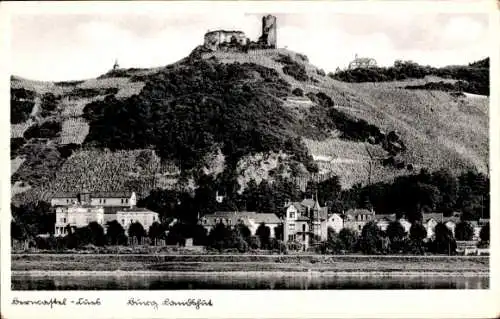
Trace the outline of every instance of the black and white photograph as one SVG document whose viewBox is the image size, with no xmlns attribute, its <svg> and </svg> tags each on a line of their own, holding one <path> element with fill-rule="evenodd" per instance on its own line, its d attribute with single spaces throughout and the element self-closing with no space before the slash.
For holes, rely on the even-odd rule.
<svg viewBox="0 0 500 319">
<path fill-rule="evenodd" d="M 1 284 L 13 292 L 102 291 L 216 291 L 332 290 L 490 290 L 490 232 L 491 208 L 490 95 L 494 94 L 490 81 L 492 58 L 491 11 L 411 10 L 340 11 L 325 8 L 343 6 L 343 2 L 324 4 L 325 9 L 303 11 L 240 5 L 230 2 L 204 6 L 206 10 L 169 10 L 169 2 L 161 3 L 163 10 L 77 11 L 63 13 L 55 3 L 37 3 L 24 10 L 9 11 L 9 70 L 6 96 L 10 97 L 9 121 L 10 145 L 10 184 L 2 179 L 2 193 L 10 189 L 10 212 L 2 210 L 2 224 L 10 224 L 10 236 L 2 241 L 2 249 L 9 244 L 10 280 Z"/>
</svg>

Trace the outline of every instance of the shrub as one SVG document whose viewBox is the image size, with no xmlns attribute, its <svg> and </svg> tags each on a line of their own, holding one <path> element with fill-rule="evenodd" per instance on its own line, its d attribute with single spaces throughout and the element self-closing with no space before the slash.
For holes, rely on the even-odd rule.
<svg viewBox="0 0 500 319">
<path fill-rule="evenodd" d="M 46 93 L 42 96 L 41 101 L 41 115 L 43 116 L 47 116 L 49 115 L 57 109 L 58 101 L 62 98 L 51 93 Z"/>
<path fill-rule="evenodd" d="M 344 228 L 342 229 L 341 229 L 338 235 L 338 239 L 340 243 L 340 246 L 341 250 L 350 251 L 354 251 L 355 246 L 358 239 L 358 235 L 357 234 L 354 230 L 348 228 Z"/>
<path fill-rule="evenodd" d="M 463 221 L 459 223 L 458 223 L 455 228 L 455 238 L 460 241 L 471 241 L 474 235 L 474 229 L 472 225 L 468 222 L 467 221 Z"/>
<path fill-rule="evenodd" d="M 18 138 L 11 138 L 10 141 L 11 158 L 15 158 L 17 156 L 18 152 L 26 142 L 27 141 L 23 138 L 22 137 Z"/>
<path fill-rule="evenodd" d="M 62 130 L 62 126 L 60 122 L 52 120 L 48 120 L 39 125 L 37 124 L 30 127 L 25 131 L 24 136 L 25 139 L 38 138 L 53 138 L 58 136 Z"/>
<path fill-rule="evenodd" d="M 293 94 L 296 96 L 302 97 L 304 94 L 303 90 L 300 88 L 296 88 L 292 91 L 292 95 Z"/>
<path fill-rule="evenodd" d="M 482 227 L 480 231 L 480 237 L 481 241 L 485 243 L 489 243 L 490 239 L 490 223 L 488 223 Z"/>
<path fill-rule="evenodd" d="M 21 88 L 19 89 L 11 88 L 11 101 L 10 105 L 11 123 L 16 124 L 24 122 L 28 119 L 32 111 L 34 106 L 35 92 Z"/>
</svg>

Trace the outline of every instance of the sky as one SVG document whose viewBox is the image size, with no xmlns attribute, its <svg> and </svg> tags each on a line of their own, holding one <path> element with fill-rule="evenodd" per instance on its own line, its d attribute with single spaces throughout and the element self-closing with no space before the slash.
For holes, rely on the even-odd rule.
<svg viewBox="0 0 500 319">
<path fill-rule="evenodd" d="M 206 14 L 199 12 L 179 14 L 175 12 L 147 13 L 127 13 L 116 14 L 17 14 L 11 17 L 11 73 L 28 79 L 58 81 L 91 78 L 107 72 L 117 58 L 120 67 L 154 67 L 166 65 L 179 60 L 189 54 L 197 45 L 202 44 L 205 31 L 219 29 L 243 30 L 250 39 L 256 40 L 260 36 L 262 14 L 272 13 L 277 16 L 278 36 L 278 45 L 307 55 L 312 63 L 328 72 L 346 67 L 356 54 L 362 57 L 372 57 L 382 66 L 392 65 L 396 59 L 412 60 L 421 64 L 440 66 L 455 64 L 465 64 L 487 57 L 489 52 L 488 15 L 481 13 L 386 13 L 368 14 L 346 13 L 279 13 L 267 12 L 247 14 L 225 14 L 221 12 Z"/>
</svg>

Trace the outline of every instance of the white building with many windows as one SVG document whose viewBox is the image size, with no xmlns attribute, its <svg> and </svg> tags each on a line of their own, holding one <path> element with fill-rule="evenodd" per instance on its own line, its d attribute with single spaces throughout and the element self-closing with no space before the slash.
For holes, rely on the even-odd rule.
<svg viewBox="0 0 500 319">
<path fill-rule="evenodd" d="M 134 192 L 130 193 L 120 192 L 107 193 L 101 192 L 93 193 L 61 193 L 54 196 L 51 201 L 52 206 L 55 207 L 56 218 L 55 229 L 55 236 L 64 236 L 68 234 L 70 230 L 87 226 L 90 222 L 96 222 L 106 230 L 106 223 L 113 220 L 119 221 L 126 233 L 130 225 L 135 222 L 139 222 L 144 228 L 147 231 L 154 222 L 159 222 L 159 214 L 144 208 L 140 208 L 136 207 L 137 201 L 137 196 Z"/>
</svg>

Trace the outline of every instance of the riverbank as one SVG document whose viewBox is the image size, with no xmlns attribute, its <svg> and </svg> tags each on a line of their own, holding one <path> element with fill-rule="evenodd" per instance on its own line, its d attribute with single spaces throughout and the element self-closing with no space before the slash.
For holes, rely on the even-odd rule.
<svg viewBox="0 0 500 319">
<path fill-rule="evenodd" d="M 472 275 L 476 274 L 483 276 L 489 274 L 489 258 L 481 256 L 397 256 L 325 255 L 162 255 L 62 254 L 13 254 L 11 260 L 11 270 L 17 274 L 35 274 L 39 272 L 89 272 L 102 274 L 106 272 L 120 272 L 149 273 L 156 272 L 181 273 L 196 272 L 210 273 L 239 272 L 243 273 L 256 272 L 272 272 L 301 273 L 308 272 L 342 274 L 365 274 L 369 275 L 384 274 L 415 274 Z"/>
</svg>

